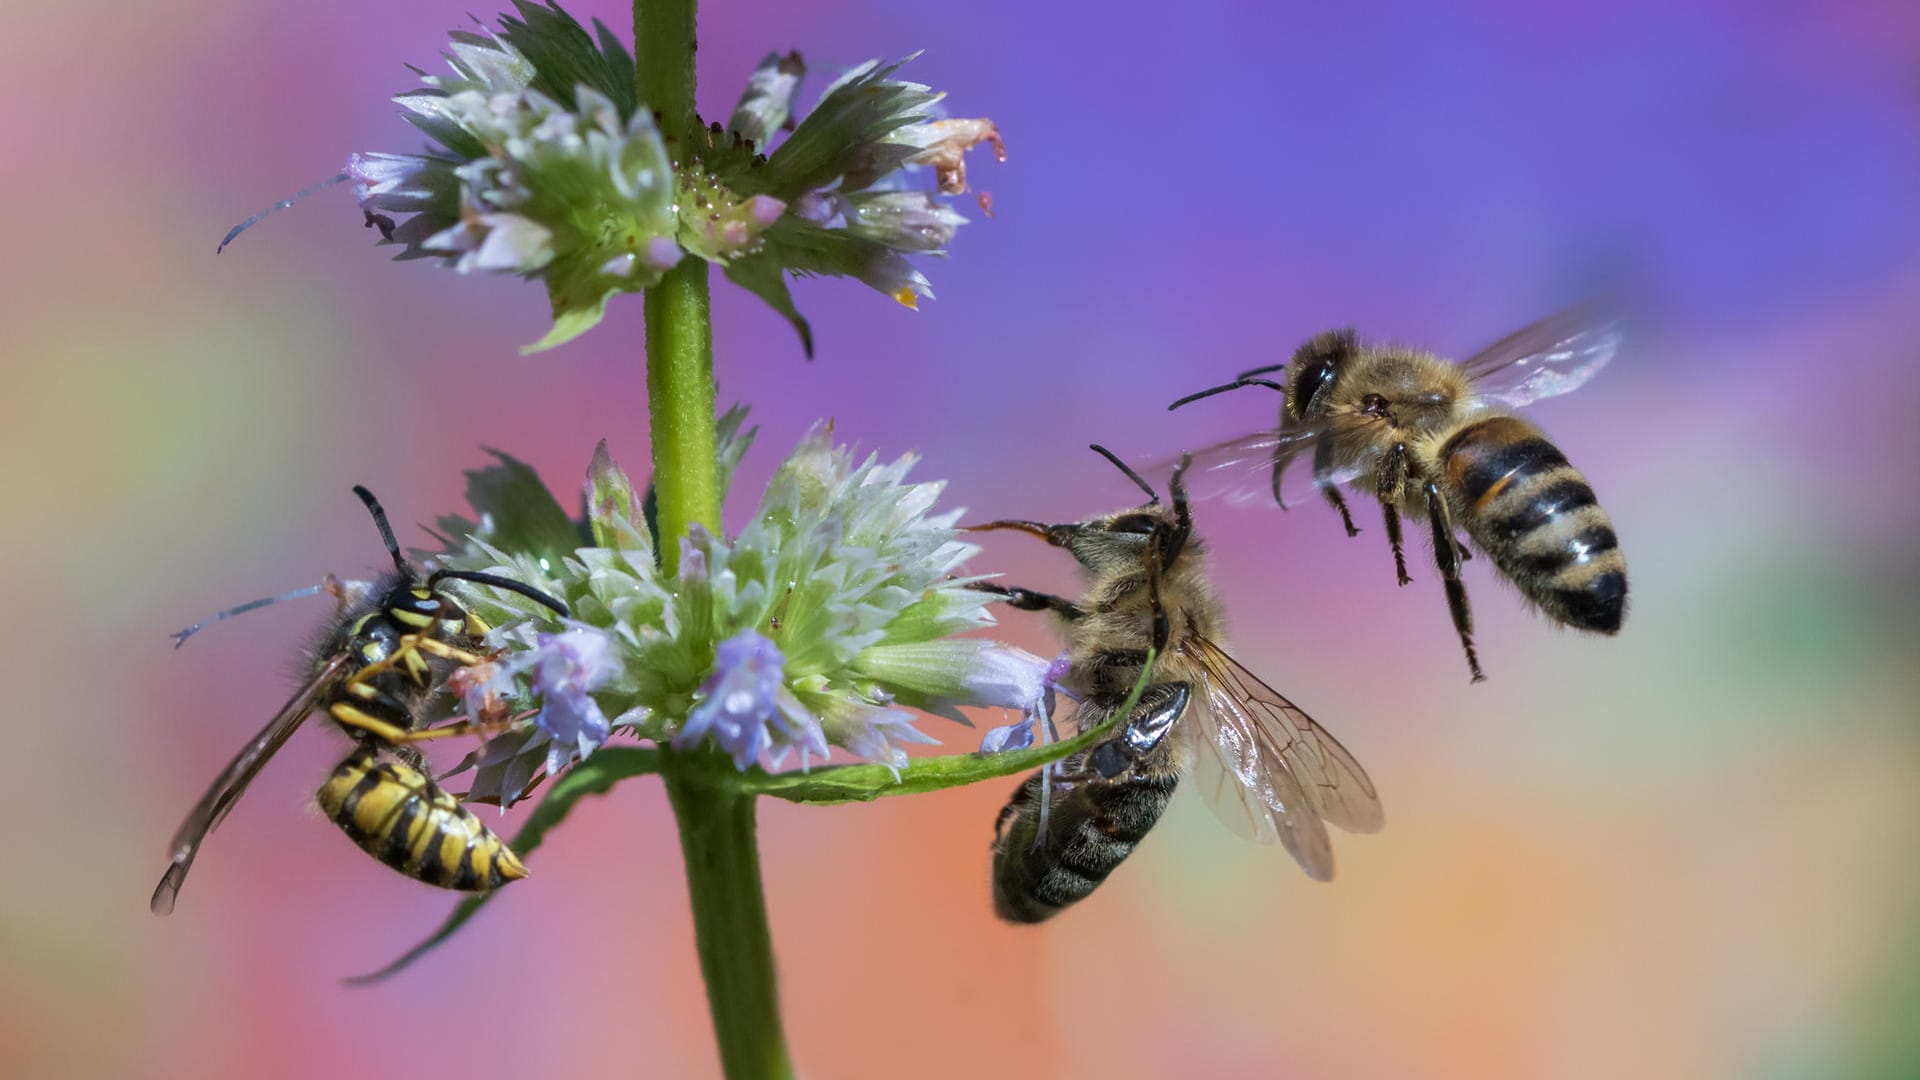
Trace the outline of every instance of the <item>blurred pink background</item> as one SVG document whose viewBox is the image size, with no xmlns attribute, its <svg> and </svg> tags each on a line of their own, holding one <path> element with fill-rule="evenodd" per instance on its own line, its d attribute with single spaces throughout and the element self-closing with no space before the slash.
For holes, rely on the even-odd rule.
<svg viewBox="0 0 1920 1080">
<path fill-rule="evenodd" d="M 1520 5 L 779 4 L 708 0 L 701 44 L 703 112 L 721 117 L 762 53 L 798 46 L 812 63 L 808 104 L 840 66 L 927 49 L 907 74 L 949 91 L 955 114 L 996 117 L 1013 156 L 973 173 L 999 213 L 962 231 L 952 261 L 927 266 L 940 299 L 912 314 L 854 283 L 800 283 L 821 347 L 810 366 L 777 316 L 716 278 L 721 398 L 753 402 L 762 440 L 741 474 L 734 514 L 813 419 L 885 455 L 914 448 L 975 514 L 1067 520 L 1128 504 L 1133 494 L 1084 444 L 1146 459 L 1271 421 L 1273 401 L 1253 394 L 1169 418 L 1162 404 L 1340 323 L 1459 354 L 1624 273 L 1653 300 L 1625 354 L 1587 388 L 1535 411 L 1610 508 L 1633 568 L 1633 613 L 1617 641 L 1573 637 L 1535 619 L 1477 562 L 1468 569 L 1490 683 L 1468 687 L 1433 573 L 1396 590 L 1376 522 L 1349 542 L 1326 511 L 1202 506 L 1240 657 L 1332 728 L 1365 761 L 1387 804 L 1386 832 L 1338 839 L 1339 880 L 1318 886 L 1186 800 L 1098 895 L 1042 930 L 1002 927 L 988 912 L 989 826 L 1012 782 L 843 810 L 765 806 L 762 835 L 790 1040 L 808 1077 L 1816 1077 L 1920 1074 L 1916 565 L 1920 276 L 1920 11 L 1904 3 Z M 459 4 L 36 5 L 13 12 L 0 54 L 7 254 L 0 262 L 0 453 L 5 459 L 9 809 L 0 819 L 0 1072 L 19 1077 L 715 1076 L 673 825 L 654 780 L 589 803 L 533 860 L 534 875 L 412 972 L 373 990 L 336 982 L 389 960 L 440 920 L 449 898 L 374 867 L 311 811 L 311 792 L 341 750 L 317 729 L 292 743 L 208 846 L 173 919 L 144 910 L 170 831 L 212 774 L 284 696 L 287 660 L 325 605 L 260 612 L 172 652 L 166 633 L 227 604 L 379 565 L 381 550 L 347 487 L 366 482 L 404 524 L 454 509 L 483 444 L 511 450 L 572 491 L 599 437 L 639 472 L 647 449 L 638 298 L 584 340 L 533 360 L 514 354 L 547 326 L 537 287 L 386 262 L 343 189 L 318 197 L 212 254 L 230 223 L 338 168 L 348 151 L 418 146 L 387 100 L 466 18 Z M 977 564 L 1034 587 L 1073 588 L 1065 558 L 998 536 Z M 1007 635 L 1047 652 L 1049 629 L 1013 612 Z M 571 8 L 627 27 L 627 8 L 595 2 Z M 929 721 L 953 749 L 979 734 Z"/>
</svg>

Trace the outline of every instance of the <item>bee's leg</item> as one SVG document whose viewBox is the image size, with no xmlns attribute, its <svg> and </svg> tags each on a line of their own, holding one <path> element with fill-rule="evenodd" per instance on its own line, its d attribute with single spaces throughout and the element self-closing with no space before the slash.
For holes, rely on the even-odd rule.
<svg viewBox="0 0 1920 1080">
<path fill-rule="evenodd" d="M 1276 444 L 1272 455 L 1271 478 L 1271 490 L 1276 506 L 1283 511 L 1288 509 L 1282 490 L 1284 473 L 1298 452 L 1282 444 Z"/>
<path fill-rule="evenodd" d="M 1469 664 L 1473 682 L 1483 681 L 1484 677 L 1472 639 L 1472 619 L 1464 584 L 1460 576 L 1462 557 L 1467 554 L 1465 547 L 1456 540 L 1447 503 L 1437 484 L 1429 478 L 1421 483 L 1427 504 L 1437 566 L 1442 576 L 1452 619 Z"/>
<path fill-rule="evenodd" d="M 1403 536 L 1398 508 L 1405 493 L 1405 486 L 1410 470 L 1408 449 L 1404 441 L 1397 441 L 1379 461 L 1375 478 L 1375 493 L 1382 505 L 1384 522 L 1394 560 L 1398 584 L 1403 587 L 1411 582 L 1406 565 Z"/>
<path fill-rule="evenodd" d="M 1314 482 L 1323 495 L 1339 514 L 1347 535 L 1351 537 L 1357 536 L 1359 531 L 1353 522 L 1349 508 L 1337 485 L 1332 481 L 1333 463 L 1333 446 L 1330 439 L 1322 438 L 1317 441 L 1314 454 Z M 1278 498 L 1279 468 L 1277 463 L 1274 479 L 1276 498 Z"/>
<path fill-rule="evenodd" d="M 1004 586 L 988 582 L 976 582 L 965 586 L 970 589 L 994 594 L 1014 608 L 1032 611 L 1050 610 L 1068 620 L 1076 620 L 1083 615 L 1082 609 L 1072 601 L 1062 597 L 1017 587 Z"/>
</svg>

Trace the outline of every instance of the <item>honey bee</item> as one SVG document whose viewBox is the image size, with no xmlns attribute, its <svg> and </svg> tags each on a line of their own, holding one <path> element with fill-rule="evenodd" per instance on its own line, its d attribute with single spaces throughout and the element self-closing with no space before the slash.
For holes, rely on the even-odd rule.
<svg viewBox="0 0 1920 1080">
<path fill-rule="evenodd" d="M 1194 455 L 1204 472 L 1264 473 L 1276 504 L 1287 508 L 1289 465 L 1311 453 L 1311 483 L 1338 513 L 1349 537 L 1358 533 L 1339 485 L 1349 484 L 1380 502 L 1399 585 L 1409 584 L 1400 514 L 1427 522 L 1451 615 L 1475 683 L 1485 678 L 1472 639 L 1472 619 L 1460 566 L 1471 554 L 1456 536 L 1456 524 L 1530 603 L 1561 624 L 1606 635 L 1619 631 L 1628 594 L 1625 563 L 1614 529 L 1589 484 L 1542 431 L 1512 410 L 1579 387 L 1614 356 L 1622 338 L 1619 325 L 1575 308 L 1531 324 L 1456 364 L 1412 348 L 1361 344 L 1351 329 L 1323 332 L 1302 345 L 1287 363 L 1246 371 L 1229 383 L 1184 397 L 1168 408 L 1250 385 L 1282 393 L 1279 428 L 1224 442 Z"/>
<path fill-rule="evenodd" d="M 1068 641 L 1068 669 L 1058 685 L 1081 701 L 1074 720 L 1081 731 L 1106 721 L 1127 702 L 1153 649 L 1154 667 L 1133 709 L 1116 735 L 1025 780 L 999 815 L 993 847 L 995 912 L 1012 923 L 1039 923 L 1088 895 L 1126 858 L 1158 820 L 1191 765 L 1209 805 L 1244 836 L 1281 843 L 1312 879 L 1329 880 L 1335 867 L 1327 824 L 1358 833 L 1377 831 L 1384 821 L 1376 790 L 1355 758 L 1305 713 L 1248 671 L 1216 644 L 1222 612 L 1203 571 L 1203 543 L 1193 533 L 1182 466 L 1172 472 L 1169 508 L 1137 473 L 1095 446 L 1149 495 L 1146 505 L 1076 523 L 1052 525 L 1026 521 L 997 521 L 974 528 L 1019 530 L 1066 549 L 1081 565 L 1089 586 L 1081 601 L 987 582 L 974 585 L 1019 609 L 1051 611 L 1062 621 Z"/>
<path fill-rule="evenodd" d="M 469 581 L 519 593 L 566 617 L 565 604 L 522 583 L 481 572 L 437 568 L 423 577 L 403 556 L 381 506 L 368 490 L 353 488 L 371 513 L 394 564 L 394 572 L 357 589 L 335 582 L 234 608 L 215 618 L 224 618 L 283 599 L 330 590 L 341 600 L 337 615 L 312 654 L 307 682 L 221 772 L 173 836 L 170 863 L 149 901 L 154 915 L 169 915 L 205 835 L 220 823 L 259 771 L 316 709 L 323 712 L 355 740 L 356 747 L 319 789 L 317 800 L 324 813 L 367 853 L 409 877 L 437 886 L 468 891 L 487 891 L 528 873 L 508 845 L 423 771 L 424 760 L 409 744 L 473 731 L 468 721 L 428 729 L 425 708 L 451 668 L 478 663 L 488 625 L 441 587 L 446 580 Z M 200 628 L 198 624 L 174 636 L 181 642 Z"/>
</svg>

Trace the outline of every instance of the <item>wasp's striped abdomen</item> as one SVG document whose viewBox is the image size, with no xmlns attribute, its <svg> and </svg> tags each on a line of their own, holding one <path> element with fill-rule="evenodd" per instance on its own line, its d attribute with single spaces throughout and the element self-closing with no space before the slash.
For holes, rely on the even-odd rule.
<svg viewBox="0 0 1920 1080">
<path fill-rule="evenodd" d="M 1512 415 L 1494 414 L 1473 421 L 1447 438 L 1437 454 L 1449 499 L 1472 540 L 1527 597 L 1557 621 L 1586 630 L 1612 634 L 1621 626 L 1627 591 L 1625 564 L 1613 528 L 1587 482 L 1537 427 Z"/>
<path fill-rule="evenodd" d="M 1090 894 L 1132 851 L 1157 822 L 1172 799 L 1179 773 L 1171 767 L 1154 768 L 1144 760 L 1137 771 L 1110 779 L 1089 779 L 1051 800 L 1046 837 L 1038 838 L 1041 787 L 1048 775 L 1042 771 L 1025 780 L 1003 809 L 996 826 L 993 885 L 995 913 L 1004 920 L 1020 923 L 1040 923 Z M 1084 772 L 1086 755 L 1072 755 L 1060 762 L 1061 771 L 1070 776 Z M 1171 753 L 1171 746 L 1163 746 L 1156 754 Z"/>
<path fill-rule="evenodd" d="M 319 806 L 356 844 L 382 862 L 408 876 L 435 886 L 470 891 L 489 890 L 528 875 L 524 866 L 505 843 L 475 815 L 422 772 L 400 761 L 380 761 L 375 747 L 364 746 L 337 767 L 318 793 Z"/>
</svg>

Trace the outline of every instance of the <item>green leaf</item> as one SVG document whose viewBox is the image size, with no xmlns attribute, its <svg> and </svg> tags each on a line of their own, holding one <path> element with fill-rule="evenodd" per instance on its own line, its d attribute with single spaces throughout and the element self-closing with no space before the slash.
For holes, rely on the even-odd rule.
<svg viewBox="0 0 1920 1080">
<path fill-rule="evenodd" d="M 619 779 L 658 772 L 660 751 L 633 747 L 604 748 L 571 768 L 552 787 L 512 841 L 511 847 L 523 860 L 541 845 L 547 832 L 566 818 L 575 803 L 584 796 L 605 794 Z M 362 986 L 379 982 L 398 973 L 448 939 L 500 891 L 496 890 L 473 895 L 462 901 L 431 935 L 378 971 L 345 979 L 347 985 Z"/>
<path fill-rule="evenodd" d="M 781 262 L 774 257 L 770 247 L 755 254 L 735 259 L 724 266 L 724 272 L 728 279 L 758 296 L 791 323 L 799 335 L 806 359 L 813 359 L 814 343 L 809 324 L 794 305 Z M 780 223 L 776 223 L 774 230 L 780 229 Z"/>
<path fill-rule="evenodd" d="M 556 6 L 514 0 L 519 17 L 501 16 L 501 37 L 530 60 L 535 71 L 531 86 L 570 109 L 576 108 L 575 88 L 582 83 L 607 95 L 621 111 L 622 118 L 630 117 L 638 104 L 634 61 L 603 26 L 595 25 L 601 33 L 599 45 L 571 15 Z"/>
<path fill-rule="evenodd" d="M 728 408 L 716 421 L 717 461 L 718 486 L 723 499 L 728 493 L 734 473 L 757 436 L 757 426 L 741 430 L 749 411 L 746 405 L 736 403 Z"/>
<path fill-rule="evenodd" d="M 578 528 L 530 466 L 501 451 L 489 449 L 498 462 L 481 469 L 467 471 L 466 501 L 482 516 L 479 526 L 454 516 L 439 520 L 439 528 L 459 542 L 470 534 L 501 550 L 549 560 L 556 565 L 561 557 L 572 552 L 581 542 Z"/>
<path fill-rule="evenodd" d="M 603 319 L 608 300 L 623 289 L 609 288 L 586 296 L 571 296 L 558 293 L 552 294 L 554 326 L 541 339 L 520 349 L 521 355 L 530 355 L 548 350 L 570 341 L 592 329 Z"/>
<path fill-rule="evenodd" d="M 1151 676 L 1156 656 L 1150 651 L 1140 676 L 1127 698 L 1103 723 L 1073 737 L 1025 750 L 992 755 L 964 754 L 915 759 L 899 770 L 898 779 L 883 765 L 853 765 L 825 768 L 806 773 L 766 774 L 756 769 L 744 774 L 740 782 L 746 790 L 794 802 L 827 805 L 869 801 L 886 796 L 920 794 L 1016 774 L 1056 761 L 1094 746 L 1131 714 Z"/>
<path fill-rule="evenodd" d="M 825 187 L 850 171 L 890 133 L 907 124 L 930 118 L 928 107 L 941 96 L 926 86 L 890 78 L 910 57 L 886 66 L 872 60 L 840 79 L 772 155 L 761 172 L 770 192 L 790 202 L 810 191 Z"/>
</svg>

